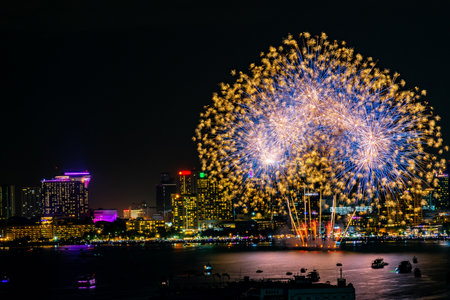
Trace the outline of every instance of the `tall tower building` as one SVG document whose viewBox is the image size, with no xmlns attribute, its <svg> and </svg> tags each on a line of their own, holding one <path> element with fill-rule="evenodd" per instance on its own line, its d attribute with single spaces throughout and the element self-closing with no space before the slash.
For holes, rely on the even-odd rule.
<svg viewBox="0 0 450 300">
<path fill-rule="evenodd" d="M 6 219 L 12 217 L 16 215 L 16 207 L 15 186 L 13 185 L 0 185 L 0 219 Z"/>
<path fill-rule="evenodd" d="M 176 193 L 176 185 L 173 180 L 168 173 L 161 173 L 161 181 L 156 187 L 156 207 L 157 213 L 161 215 L 165 221 L 169 221 L 171 219 L 172 211 L 172 195 Z"/>
<path fill-rule="evenodd" d="M 217 221 L 228 220 L 232 218 L 232 206 L 231 201 L 225 199 L 222 194 L 221 194 L 216 182 L 215 182 L 204 172 L 200 172 L 197 179 L 197 201 L 199 220 L 206 221 Z"/>
<path fill-rule="evenodd" d="M 435 189 L 435 198 L 436 196 L 435 202 L 436 208 L 442 210 L 449 210 L 450 208 L 449 193 L 449 188 L 448 181 L 449 183 L 448 174 L 436 174 L 436 178 L 438 179 L 438 185 Z"/>
<path fill-rule="evenodd" d="M 181 195 L 191 195 L 196 193 L 196 177 L 197 179 L 196 173 L 188 170 L 183 170 L 185 171 L 180 171 L 178 172 L 177 183 L 177 192 Z"/>
<path fill-rule="evenodd" d="M 176 230 L 190 231 L 197 230 L 198 226 L 197 204 L 197 200 L 195 195 L 188 195 L 172 194 L 172 205 L 173 221 L 173 225 Z"/>
<path fill-rule="evenodd" d="M 88 215 L 89 210 L 88 201 L 88 186 L 92 176 L 87 172 L 67 172 L 62 176 L 57 176 L 53 179 L 48 180 L 44 179 L 41 182 L 41 188 L 43 215 L 47 216 L 81 218 Z"/>
<path fill-rule="evenodd" d="M 41 187 L 23 187 L 21 190 L 21 216 L 29 218 L 37 217 L 42 215 Z"/>
<path fill-rule="evenodd" d="M 176 230 L 196 230 L 198 226 L 198 217 L 196 187 L 196 173 L 187 170 L 179 171 L 177 179 L 176 188 L 177 193 L 172 195 L 172 202 L 173 224 Z"/>
</svg>

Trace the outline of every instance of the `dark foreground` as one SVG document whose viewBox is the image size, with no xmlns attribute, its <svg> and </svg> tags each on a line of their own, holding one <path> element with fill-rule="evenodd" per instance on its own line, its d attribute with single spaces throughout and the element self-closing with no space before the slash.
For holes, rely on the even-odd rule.
<svg viewBox="0 0 450 300">
<path fill-rule="evenodd" d="M 79 246 L 68 246 L 41 248 L 0 250 L 0 273 L 7 273 L 12 280 L 8 287 L 3 286 L 0 292 L 0 299 L 25 296 L 29 299 L 147 299 L 160 294 L 159 284 L 167 278 L 202 271 L 204 265 L 209 263 L 213 268 L 212 273 L 221 275 L 210 277 L 218 284 L 225 281 L 235 281 L 248 276 L 254 279 L 285 278 L 288 271 L 294 274 L 300 273 L 300 268 L 317 269 L 320 274 L 320 284 L 329 281 L 335 285 L 339 276 L 336 264 L 341 262 L 344 276 L 355 288 L 357 299 L 450 299 L 448 277 L 450 266 L 450 242 L 414 241 L 416 242 L 389 242 L 373 245 L 346 245 L 344 249 L 328 251 L 275 250 L 266 244 L 260 246 L 218 245 L 188 245 L 178 244 L 173 247 L 157 249 L 143 246 L 103 246 L 99 247 Z M 420 268 L 423 277 L 417 278 L 412 273 L 404 274 L 395 273 L 395 268 L 403 259 L 411 261 L 414 255 L 419 260 L 414 266 Z M 75 279 L 80 275 L 94 273 L 98 283 L 95 289 L 79 290 L 74 288 Z M 390 264 L 380 269 L 371 269 L 371 262 L 380 256 Z M 225 272 L 229 277 L 222 276 Z"/>
</svg>

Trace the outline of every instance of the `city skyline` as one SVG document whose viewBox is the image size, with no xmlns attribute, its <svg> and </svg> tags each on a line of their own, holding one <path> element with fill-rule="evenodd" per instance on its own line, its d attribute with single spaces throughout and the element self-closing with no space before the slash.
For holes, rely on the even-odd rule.
<svg viewBox="0 0 450 300">
<path fill-rule="evenodd" d="M 267 7 L 231 7 L 226 8 L 193 6 L 127 8 L 111 7 L 106 10 L 113 17 L 97 21 L 90 12 L 62 7 L 62 13 L 53 8 L 22 8 L 15 11 L 13 3 L 8 9 L 9 17 L 2 27 L 6 37 L 1 53 L 9 59 L 3 71 L 2 89 L 8 100 L 4 107 L 5 114 L 1 124 L 4 129 L 4 144 L 0 153 L 2 168 L 0 183 L 33 186 L 43 178 L 54 176 L 69 170 L 90 170 L 93 177 L 90 193 L 92 207 L 125 208 L 130 202 L 155 201 L 155 188 L 161 172 L 176 174 L 179 170 L 199 168 L 195 146 L 191 139 L 203 106 L 211 104 L 211 95 L 219 90 L 219 82 L 231 82 L 229 74 L 232 69 L 247 71 L 249 64 L 257 61 L 259 52 L 266 51 L 270 45 L 278 45 L 285 36 L 309 30 L 316 35 L 325 30 L 331 39 L 345 40 L 364 55 L 377 57 L 380 67 L 390 66 L 393 72 L 399 72 L 411 87 L 416 85 L 428 91 L 427 100 L 441 116 L 444 140 L 449 141 L 449 110 L 445 82 L 449 62 L 439 56 L 449 50 L 450 25 L 444 13 L 448 9 L 440 4 L 404 7 L 400 4 L 386 6 L 381 3 L 369 13 L 357 7 L 335 7 L 318 19 L 314 12 L 320 7 L 309 3 L 301 9 L 284 10 Z M 272 11 L 270 21 L 259 16 Z M 383 15 L 387 21 L 374 20 L 376 15 Z"/>
</svg>

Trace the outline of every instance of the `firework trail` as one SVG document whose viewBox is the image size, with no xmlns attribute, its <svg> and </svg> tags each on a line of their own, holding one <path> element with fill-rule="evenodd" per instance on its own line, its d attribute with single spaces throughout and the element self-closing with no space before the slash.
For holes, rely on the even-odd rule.
<svg viewBox="0 0 450 300">
<path fill-rule="evenodd" d="M 218 182 L 226 196 L 238 200 L 239 205 L 250 206 L 255 210 L 272 210 L 272 201 L 278 201 L 278 209 L 283 210 L 282 200 L 286 198 L 297 199 L 299 191 L 305 188 L 318 191 L 324 195 L 338 194 L 350 203 L 372 202 L 388 195 L 395 197 L 411 187 L 420 188 L 433 184 L 434 174 L 445 167 L 445 162 L 436 157 L 445 150 L 438 123 L 439 117 L 434 115 L 431 107 L 420 99 L 427 94 L 417 88 L 410 90 L 404 89 L 405 83 L 399 76 L 377 68 L 371 58 L 365 59 L 346 46 L 345 42 L 330 41 L 325 34 L 313 37 L 304 32 L 297 40 L 290 35 L 279 48 L 271 47 L 267 53 L 261 53 L 261 65 L 250 64 L 249 74 L 232 72 L 237 78 L 234 84 L 221 84 L 221 91 L 213 95 L 213 104 L 205 108 L 193 139 L 196 141 L 203 170 L 208 171 Z"/>
</svg>

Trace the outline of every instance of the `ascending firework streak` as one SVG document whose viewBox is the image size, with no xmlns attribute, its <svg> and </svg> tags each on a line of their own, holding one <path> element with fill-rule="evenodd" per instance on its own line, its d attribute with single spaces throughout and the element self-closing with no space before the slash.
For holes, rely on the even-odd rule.
<svg viewBox="0 0 450 300">
<path fill-rule="evenodd" d="M 221 91 L 213 96 L 213 104 L 204 109 L 194 139 L 197 143 L 203 169 L 211 174 L 217 181 L 224 194 L 244 209 L 273 213 L 274 206 L 279 213 L 289 213 L 292 226 L 301 239 L 308 239 L 317 228 L 316 220 L 311 220 L 311 209 L 308 219 L 301 220 L 296 207 L 303 197 L 305 208 L 303 214 L 311 203 L 305 191 L 317 191 L 320 196 L 318 206 L 320 211 L 319 236 L 322 227 L 321 220 L 322 196 L 339 195 L 338 201 L 373 204 L 384 200 L 388 197 L 396 198 L 410 187 L 419 190 L 433 184 L 435 172 L 444 168 L 445 162 L 436 157 L 445 149 L 437 121 L 439 117 L 434 115 L 427 103 L 419 100 L 427 94 L 417 88 L 410 90 L 400 90 L 406 83 L 387 71 L 376 68 L 371 58 L 365 59 L 346 46 L 345 42 L 329 41 L 326 35 L 312 37 L 307 33 L 302 33 L 298 41 L 291 36 L 284 41 L 284 45 L 277 48 L 271 47 L 267 53 L 261 53 L 261 65 L 251 64 L 249 74 L 232 72 L 237 78 L 235 84 L 221 84 Z"/>
</svg>

